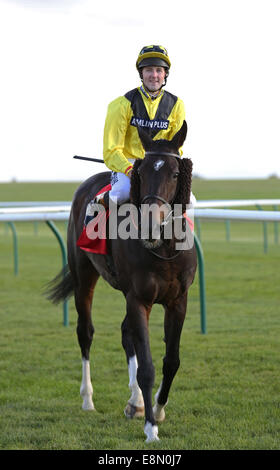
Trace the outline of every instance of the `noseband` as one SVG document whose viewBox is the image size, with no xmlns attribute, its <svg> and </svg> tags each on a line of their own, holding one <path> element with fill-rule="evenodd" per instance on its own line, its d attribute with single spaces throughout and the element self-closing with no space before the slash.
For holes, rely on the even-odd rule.
<svg viewBox="0 0 280 470">
<path fill-rule="evenodd" d="M 167 225 L 169 222 L 169 220 L 173 212 L 172 206 L 171 205 L 173 201 L 170 203 L 168 202 L 163 198 L 159 196 L 155 195 L 147 195 L 142 199 L 141 204 L 144 204 L 145 201 L 149 199 L 155 199 L 159 200 L 165 204 L 168 207 L 169 211 L 167 215 L 164 219 L 162 223 L 160 224 L 161 230 L 162 231 L 163 226 Z M 176 193 L 174 198 L 175 200 L 176 195 Z M 141 213 L 141 210 L 140 211 Z"/>
<path fill-rule="evenodd" d="M 157 199 L 168 205 L 170 205 L 170 203 L 169 203 L 163 198 L 159 196 L 155 195 L 147 195 L 141 200 L 141 204 L 142 204 L 148 199 Z"/>
</svg>

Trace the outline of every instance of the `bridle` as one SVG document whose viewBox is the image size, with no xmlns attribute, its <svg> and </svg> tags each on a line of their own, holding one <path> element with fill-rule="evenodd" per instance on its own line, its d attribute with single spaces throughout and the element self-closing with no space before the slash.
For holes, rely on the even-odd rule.
<svg viewBox="0 0 280 470">
<path fill-rule="evenodd" d="M 146 152 L 145 153 L 145 157 L 153 156 L 157 155 L 159 156 L 163 156 L 174 157 L 180 159 L 180 155 L 175 153 L 169 152 L 161 152 L 161 153 L 154 151 L 148 151 Z M 148 199 L 157 199 L 161 201 L 165 204 L 169 206 L 171 206 L 173 203 L 176 197 L 178 189 L 177 190 L 173 199 L 170 204 L 169 202 L 168 202 L 163 198 L 157 195 L 147 195 L 142 199 L 141 204 L 142 204 Z M 169 215 L 168 213 L 168 215 L 167 218 Z"/>
<path fill-rule="evenodd" d="M 148 156 L 152 156 L 156 155 L 163 156 L 169 156 L 173 157 L 178 158 L 180 159 L 180 155 L 175 153 L 169 152 L 160 152 L 152 151 L 149 151 L 145 152 L 145 157 Z"/>
<path fill-rule="evenodd" d="M 150 194 L 143 197 L 141 201 L 140 205 L 144 204 L 148 199 L 156 199 L 162 202 L 167 206 L 169 207 L 169 211 L 167 215 L 164 219 L 160 226 L 161 228 L 161 233 L 164 226 L 168 224 L 171 221 L 169 220 L 172 215 L 174 210 L 173 211 L 172 205 L 176 198 L 178 191 L 178 186 L 175 193 L 175 194 L 171 202 L 166 201 L 165 199 L 160 196 L 154 194 Z M 180 160 L 180 155 L 175 153 L 167 152 L 161 152 L 161 153 L 153 151 L 147 151 L 145 154 L 145 158 L 147 155 L 147 157 L 151 156 L 158 155 L 159 157 L 164 156 L 179 158 Z M 153 255 L 162 260 L 168 261 L 177 258 L 181 252 L 181 250 L 180 250 L 174 255 L 170 257 L 165 257 L 160 255 L 154 251 L 150 248 L 149 250 Z M 141 209 L 139 208 L 139 209 L 141 213 Z"/>
</svg>

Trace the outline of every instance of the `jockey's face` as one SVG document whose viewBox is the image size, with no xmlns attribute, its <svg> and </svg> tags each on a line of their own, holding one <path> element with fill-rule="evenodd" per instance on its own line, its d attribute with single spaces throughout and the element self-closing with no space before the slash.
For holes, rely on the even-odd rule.
<svg viewBox="0 0 280 470">
<path fill-rule="evenodd" d="M 164 82 L 165 78 L 165 71 L 164 67 L 156 66 L 145 66 L 147 67 L 143 67 L 142 71 L 143 83 L 146 89 L 151 92 L 155 92 L 159 90 L 162 86 Z"/>
</svg>

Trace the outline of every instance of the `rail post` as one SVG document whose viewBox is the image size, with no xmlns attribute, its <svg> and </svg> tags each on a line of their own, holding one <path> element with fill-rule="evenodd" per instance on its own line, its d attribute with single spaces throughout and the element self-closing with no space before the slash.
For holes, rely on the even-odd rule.
<svg viewBox="0 0 280 470">
<path fill-rule="evenodd" d="M 230 241 L 230 220 L 226 220 L 225 222 L 226 232 L 226 241 Z"/>
<path fill-rule="evenodd" d="M 204 259 L 202 247 L 200 242 L 198 238 L 194 232 L 194 240 L 198 257 L 199 280 L 200 307 L 201 327 L 201 331 L 202 335 L 207 333 L 206 317 L 206 299 L 205 280 Z"/>
<path fill-rule="evenodd" d="M 274 222 L 274 238 L 275 244 L 278 244 L 278 224 L 279 224 L 278 222 Z M 276 212 L 278 209 L 277 205 L 274 205 L 273 208 Z"/>
<path fill-rule="evenodd" d="M 264 221 L 263 224 L 263 234 L 264 250 L 265 255 L 268 251 L 268 239 L 267 226 L 267 222 Z M 258 203 L 256 206 L 258 210 L 262 211 L 263 209 Z"/>
<path fill-rule="evenodd" d="M 13 237 L 13 241 L 14 257 L 14 271 L 15 275 L 18 275 L 18 239 L 16 230 L 15 226 L 13 222 L 8 221 L 7 224 L 11 229 Z"/>
</svg>

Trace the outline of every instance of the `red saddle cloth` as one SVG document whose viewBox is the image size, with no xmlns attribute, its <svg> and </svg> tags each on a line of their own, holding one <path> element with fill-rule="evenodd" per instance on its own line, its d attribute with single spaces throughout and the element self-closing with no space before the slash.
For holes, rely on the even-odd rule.
<svg viewBox="0 0 280 470">
<path fill-rule="evenodd" d="M 107 254 L 106 225 L 107 220 L 109 216 L 109 210 L 103 211 L 98 213 L 98 215 L 92 218 L 89 222 L 84 224 L 83 230 L 77 242 L 77 246 L 79 246 L 82 250 L 94 253 L 101 254 Z M 111 183 L 101 189 L 94 197 L 93 199 L 100 194 L 107 191 L 111 190 Z M 90 204 L 89 204 L 86 211 L 86 219 L 90 212 Z"/>
</svg>

